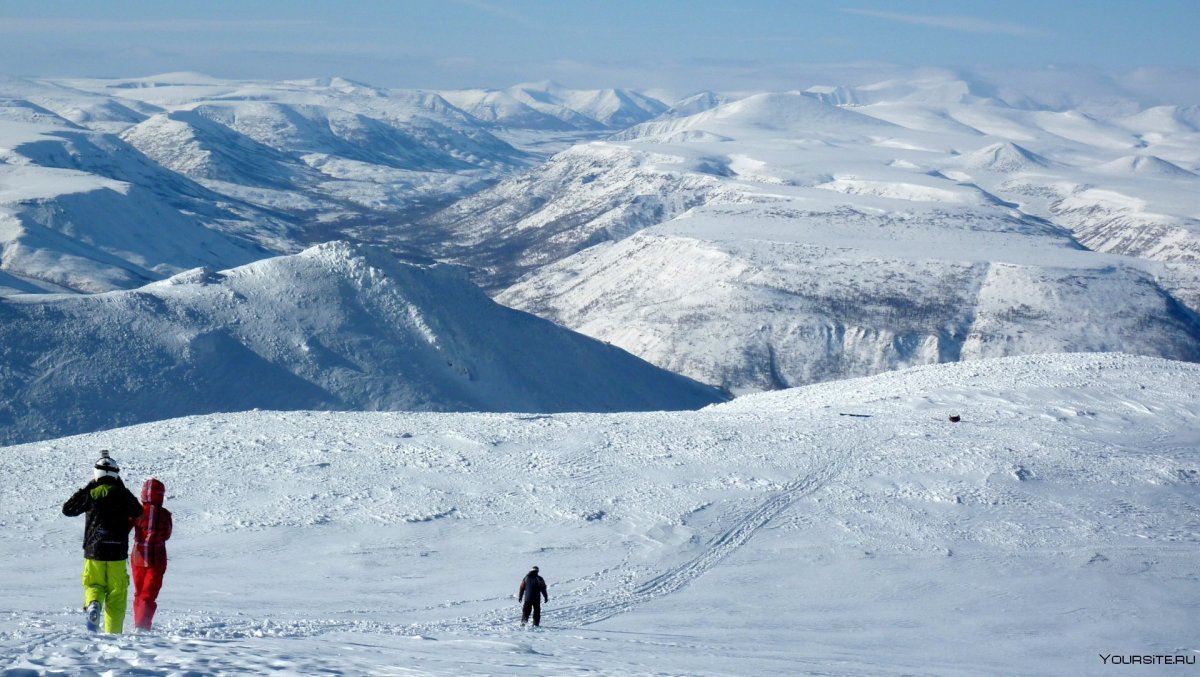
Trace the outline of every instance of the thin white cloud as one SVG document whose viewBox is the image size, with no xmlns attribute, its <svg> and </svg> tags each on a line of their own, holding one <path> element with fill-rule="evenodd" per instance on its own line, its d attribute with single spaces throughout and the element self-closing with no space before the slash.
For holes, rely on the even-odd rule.
<svg viewBox="0 0 1200 677">
<path fill-rule="evenodd" d="M 36 33 L 51 32 L 76 33 L 80 32 L 111 33 L 152 31 L 177 33 L 211 31 L 255 31 L 313 27 L 321 24 L 310 21 L 282 20 L 114 20 L 27 18 L 0 17 L 0 33 Z"/>
<path fill-rule="evenodd" d="M 453 0 L 459 4 L 468 6 L 509 20 L 523 25 L 527 27 L 542 30 L 544 26 L 524 15 L 508 8 L 485 0 Z"/>
<path fill-rule="evenodd" d="M 1049 33 L 1029 26 L 1009 22 L 995 21 L 964 16 L 944 15 L 916 15 L 885 11 L 846 8 L 841 12 L 883 19 L 898 22 L 929 26 L 956 31 L 1038 38 L 1050 37 Z"/>
</svg>

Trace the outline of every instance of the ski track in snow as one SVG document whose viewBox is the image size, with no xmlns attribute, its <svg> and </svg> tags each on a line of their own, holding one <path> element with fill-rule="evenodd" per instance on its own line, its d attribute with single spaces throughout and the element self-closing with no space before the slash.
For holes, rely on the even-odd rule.
<svg viewBox="0 0 1200 677">
<path fill-rule="evenodd" d="M 26 621 L 28 636 L 0 634 L 0 646 L 8 645 L 11 653 L 22 657 L 32 670 L 45 670 L 79 661 L 87 662 L 89 650 L 102 659 L 106 668 L 141 674 L 173 674 L 173 669 L 196 673 L 234 671 L 267 672 L 339 672 L 347 667 L 342 659 L 326 665 L 309 657 L 292 663 L 285 654 L 266 654 L 253 642 L 264 639 L 295 640 L 349 634 L 364 634 L 414 639 L 467 636 L 511 638 L 515 627 L 516 607 L 511 598 L 503 596 L 429 606 L 423 611 L 434 614 L 451 606 L 479 603 L 495 604 L 494 608 L 478 614 L 431 622 L 400 624 L 369 620 L 315 619 L 261 620 L 239 614 L 228 617 L 179 613 L 167 632 L 116 636 L 85 636 L 88 640 L 80 645 L 79 618 L 73 611 L 38 615 L 37 620 Z M 663 571 L 634 578 L 621 575 L 629 567 L 628 555 L 621 565 L 602 569 L 585 576 L 586 589 L 566 594 L 567 605 L 546 606 L 544 615 L 554 630 L 580 628 L 604 621 L 681 590 L 750 541 L 766 525 L 801 499 L 823 487 L 843 469 L 851 447 L 863 445 L 864 440 L 845 440 L 840 433 L 853 427 L 838 424 L 839 433 L 830 435 L 842 442 L 842 448 L 813 454 L 814 462 L 809 471 L 730 519 L 692 559 Z M 567 453 L 562 461 L 577 470 L 571 479 L 585 481 L 600 474 L 598 460 L 585 452 L 590 446 L 582 443 L 577 451 Z M 451 448 L 469 440 L 456 442 L 450 437 L 444 446 Z M 578 581 L 553 581 L 560 588 Z M 402 671 L 389 674 L 427 674 L 420 671 Z M 153 671 L 139 667 L 144 663 L 153 664 Z"/>
<path fill-rule="evenodd" d="M 824 486 L 839 471 L 837 462 L 820 466 L 767 498 L 747 512 L 738 516 L 727 528 L 709 541 L 700 554 L 685 563 L 600 598 L 553 607 L 554 627 L 559 628 L 575 628 L 598 623 L 675 592 L 702 576 L 716 564 L 747 543 L 760 529 L 803 497 Z M 363 631 L 410 636 L 420 636 L 443 632 L 472 633 L 513 627 L 513 606 L 505 596 L 503 606 L 476 616 L 429 623 L 390 625 L 371 622 L 340 622 L 306 621 L 283 632 L 286 636 L 311 636 L 337 631 Z M 184 636 L 253 636 L 267 632 L 260 623 L 217 620 L 180 633 Z M 620 571 L 622 566 L 597 572 L 589 578 L 601 579 Z"/>
<path fill-rule="evenodd" d="M 555 627 L 575 628 L 598 623 L 675 592 L 702 576 L 717 563 L 726 558 L 747 542 L 765 525 L 800 499 L 826 484 L 837 472 L 837 464 L 827 464 L 792 482 L 760 503 L 751 510 L 738 516 L 724 531 L 709 541 L 701 553 L 690 560 L 622 591 L 601 598 L 554 608 L 553 615 Z M 449 627 L 442 623 L 408 626 L 415 634 L 448 630 L 480 631 L 511 626 L 513 614 L 509 608 L 490 612 L 478 618 L 462 620 Z"/>
<path fill-rule="evenodd" d="M 795 501 L 821 487 L 837 472 L 827 466 L 792 483 L 788 487 L 765 500 L 750 512 L 743 515 L 726 530 L 710 542 L 701 554 L 684 564 L 659 575 L 640 585 L 634 590 L 613 600 L 605 600 L 575 605 L 556 611 L 556 618 L 561 617 L 567 626 L 581 626 L 599 622 L 628 611 L 633 607 L 675 592 L 702 576 L 717 563 L 727 557 L 747 542 L 763 527 L 775 517 L 793 505 Z"/>
<path fill-rule="evenodd" d="M 507 603 L 479 615 L 429 623 L 391 624 L 379 622 L 307 619 L 282 622 L 247 619 L 240 617 L 186 619 L 166 635 L 137 634 L 118 637 L 94 636 L 73 651 L 62 649 L 79 640 L 80 632 L 77 614 L 53 614 L 28 623 L 32 637 L 12 648 L 12 654 L 24 656 L 31 670 L 53 669 L 56 664 L 70 665 L 73 659 L 87 661 L 90 650 L 106 660 L 106 668 L 134 674 L 175 674 L 175 670 L 187 670 L 186 675 L 204 671 L 299 672 L 340 672 L 347 667 L 341 659 L 327 665 L 307 659 L 289 661 L 286 655 L 262 655 L 261 648 L 245 641 L 264 638 L 303 639 L 338 633 L 362 633 L 422 639 L 432 635 L 503 635 L 514 626 L 514 605 Z M 699 554 L 684 563 L 603 597 L 548 609 L 555 630 L 578 628 L 606 620 L 683 589 L 751 540 L 766 525 L 800 499 L 826 485 L 841 470 L 838 462 L 818 463 L 814 469 L 735 518 L 721 533 L 710 540 Z M 598 571 L 587 578 L 597 581 L 618 573 L 623 566 Z M 396 670 L 388 674 L 427 674 L 422 671 Z M 20 677 L 19 668 L 3 672 L 6 677 Z M 223 656 L 240 656 L 239 661 L 230 661 Z M 247 657 L 263 656 L 257 664 Z M 144 662 L 153 665 L 153 670 L 140 667 Z M 443 604 L 428 611 L 445 608 Z"/>
</svg>

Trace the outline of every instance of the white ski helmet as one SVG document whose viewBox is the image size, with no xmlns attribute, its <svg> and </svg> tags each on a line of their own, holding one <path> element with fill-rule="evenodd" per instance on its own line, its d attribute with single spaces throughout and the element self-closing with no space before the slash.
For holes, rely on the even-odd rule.
<svg viewBox="0 0 1200 677">
<path fill-rule="evenodd" d="M 116 460 L 110 457 L 108 450 L 101 450 L 101 456 L 96 462 L 94 466 L 94 478 L 98 480 L 103 477 L 110 477 L 119 478 L 120 467 Z"/>
</svg>

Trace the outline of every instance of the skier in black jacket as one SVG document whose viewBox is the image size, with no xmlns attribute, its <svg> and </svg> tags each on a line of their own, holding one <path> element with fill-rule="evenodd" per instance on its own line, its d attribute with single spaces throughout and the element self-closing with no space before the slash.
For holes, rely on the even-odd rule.
<svg viewBox="0 0 1200 677">
<path fill-rule="evenodd" d="M 546 582 L 538 573 L 539 567 L 533 566 L 528 574 L 521 580 L 518 597 L 522 604 L 522 626 L 528 621 L 532 613 L 533 626 L 540 626 L 540 609 L 543 599 L 548 602 L 548 594 Z"/>
<path fill-rule="evenodd" d="M 85 590 L 85 606 L 88 630 L 98 631 L 100 613 L 103 608 L 105 633 L 121 634 L 127 604 L 129 577 L 126 565 L 129 549 L 129 533 L 136 518 L 140 516 L 142 510 L 140 502 L 124 485 L 119 476 L 119 466 L 106 449 L 94 466 L 94 479 L 76 492 L 63 504 L 62 513 L 67 516 L 75 516 L 86 513 L 84 540 L 83 546 L 85 561 L 82 579 Z"/>
</svg>

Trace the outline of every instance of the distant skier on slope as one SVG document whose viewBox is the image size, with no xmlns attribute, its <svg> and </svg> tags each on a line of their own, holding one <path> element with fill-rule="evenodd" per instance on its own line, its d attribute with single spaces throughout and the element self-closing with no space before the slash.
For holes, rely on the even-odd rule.
<svg viewBox="0 0 1200 677">
<path fill-rule="evenodd" d="M 157 606 L 156 600 L 162 584 L 167 565 L 166 541 L 170 538 L 173 526 L 171 512 L 162 506 L 165 495 L 165 486 L 159 479 L 151 478 L 145 481 L 141 492 L 142 512 L 134 524 L 134 546 L 132 560 L 134 587 L 134 624 L 137 629 L 150 631 Z"/>
<path fill-rule="evenodd" d="M 62 513 L 71 517 L 86 513 L 83 547 L 85 558 L 82 580 L 85 591 L 85 606 L 88 630 L 98 631 L 101 608 L 104 613 L 104 632 L 118 634 L 122 632 L 127 602 L 129 579 L 126 563 L 129 550 L 128 536 L 134 521 L 143 512 L 138 499 L 125 487 L 119 476 L 120 467 L 105 449 L 94 465 L 94 479 L 76 492 L 63 504 Z"/>
<path fill-rule="evenodd" d="M 534 626 L 540 626 L 541 604 L 543 599 L 548 603 L 548 592 L 546 582 L 539 574 L 538 566 L 533 566 L 530 571 L 521 581 L 517 598 L 522 602 L 522 625 L 526 624 L 532 613 L 532 621 Z"/>
</svg>

